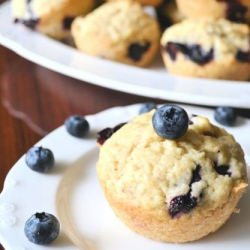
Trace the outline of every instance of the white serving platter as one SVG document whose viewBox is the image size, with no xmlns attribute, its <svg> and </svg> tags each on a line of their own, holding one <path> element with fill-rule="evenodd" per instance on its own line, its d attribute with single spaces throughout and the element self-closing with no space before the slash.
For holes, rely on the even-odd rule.
<svg viewBox="0 0 250 250">
<path fill-rule="evenodd" d="M 6 47 L 27 59 L 49 69 L 57 72 L 89 83 L 119 91 L 149 97 L 187 103 L 215 106 L 225 105 L 235 107 L 246 108 L 250 108 L 250 82 L 244 82 L 226 81 L 218 80 L 198 79 L 183 77 L 179 77 L 168 74 L 164 68 L 159 55 L 150 68 L 140 68 L 109 61 L 104 59 L 92 57 L 84 54 L 71 47 L 36 32 L 28 29 L 19 24 L 14 24 L 11 15 L 10 2 L 8 1 L 0 5 L 0 44 Z"/>
</svg>

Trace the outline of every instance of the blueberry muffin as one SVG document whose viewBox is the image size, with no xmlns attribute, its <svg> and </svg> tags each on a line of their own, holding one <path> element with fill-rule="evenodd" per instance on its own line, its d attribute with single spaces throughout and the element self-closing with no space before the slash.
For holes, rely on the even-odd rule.
<svg viewBox="0 0 250 250">
<path fill-rule="evenodd" d="M 83 15 L 90 11 L 94 4 L 94 0 L 42 0 L 12 0 L 12 13 L 14 20 L 18 23 L 22 23 L 30 28 L 35 29 L 45 34 L 57 39 L 64 39 L 70 37 L 70 30 L 71 24 L 73 20 L 76 16 Z"/>
<path fill-rule="evenodd" d="M 158 6 L 162 1 L 166 1 L 164 0 L 133 0 L 143 5 L 154 6 Z M 126 0 L 105 0 L 108 1 L 128 1 Z"/>
<path fill-rule="evenodd" d="M 72 25 L 72 34 L 77 48 L 87 54 L 138 66 L 144 66 L 150 63 L 158 50 L 159 46 L 160 33 L 157 21 L 152 17 L 146 13 L 144 11 L 139 3 L 132 1 L 116 1 L 103 4 L 85 17 L 79 17 L 75 19 Z"/>
<path fill-rule="evenodd" d="M 158 20 L 162 29 L 163 30 L 164 30 L 168 27 L 181 21 L 185 18 L 184 17 L 181 12 L 177 9 L 177 6 L 174 0 L 167 0 L 169 1 L 165 1 L 155 9 L 157 14 Z"/>
<path fill-rule="evenodd" d="M 182 22 L 172 26 L 165 31 L 161 39 L 162 54 L 166 68 L 170 73 L 187 76 L 233 80 L 239 80 L 244 81 L 250 79 L 250 34 L 249 27 L 244 24 L 233 23 L 224 19 L 212 20 L 214 19 L 200 19 L 198 23 L 196 19 L 187 19 Z"/>
<path fill-rule="evenodd" d="M 181 137 L 174 139 L 167 139 L 158 135 L 154 128 L 158 124 L 151 125 L 157 111 L 163 116 L 167 117 L 168 121 L 175 117 L 175 111 L 170 108 L 170 112 L 166 115 L 163 110 L 152 111 L 139 116 L 129 123 L 123 126 L 118 130 L 101 146 L 99 160 L 97 164 L 98 177 L 106 197 L 117 216 L 133 230 L 151 239 L 169 242 L 185 242 L 197 240 L 215 231 L 223 225 L 235 210 L 238 202 L 247 187 L 246 166 L 242 149 L 232 136 L 223 129 L 212 125 L 207 118 L 197 116 L 192 118 Z M 181 121 L 176 118 L 177 123 Z"/>
<path fill-rule="evenodd" d="M 178 5 L 179 10 L 187 17 L 192 18 L 210 17 L 217 18 L 225 18 L 231 21 L 236 22 L 248 22 L 249 24 L 250 18 L 250 0 L 194 0 L 176 0 Z"/>
</svg>

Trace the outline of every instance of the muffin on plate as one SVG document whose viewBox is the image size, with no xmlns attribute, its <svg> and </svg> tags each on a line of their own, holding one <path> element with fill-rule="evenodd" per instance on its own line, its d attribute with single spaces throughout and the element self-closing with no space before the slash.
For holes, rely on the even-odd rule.
<svg viewBox="0 0 250 250">
<path fill-rule="evenodd" d="M 86 16 L 76 18 L 72 25 L 72 34 L 77 48 L 87 54 L 138 66 L 143 66 L 147 65 L 151 62 L 159 48 L 160 30 L 156 20 L 145 12 L 139 3 L 132 1 L 115 1 L 105 3 Z"/>
<path fill-rule="evenodd" d="M 247 187 L 246 165 L 243 152 L 240 146 L 231 135 L 224 130 L 211 124 L 208 119 L 200 116 L 194 116 L 189 120 L 184 110 L 174 105 L 164 105 L 156 111 L 152 111 L 137 117 L 132 121 L 121 127 L 101 146 L 97 169 L 99 180 L 106 197 L 117 216 L 133 230 L 151 239 L 169 242 L 185 242 L 197 240 L 215 231 L 223 225 L 235 210 L 238 202 Z M 165 138 L 164 134 L 168 135 L 169 139 Z M 177 128 L 181 123 L 182 129 Z M 173 130 L 177 136 L 172 135 Z"/>
<path fill-rule="evenodd" d="M 220 18 L 224 18 L 234 22 L 238 22 L 249 23 L 250 19 L 250 0 L 194 0 L 176 0 L 179 9 L 183 14 L 185 16 L 191 18 L 202 18 L 207 17 Z"/>
<path fill-rule="evenodd" d="M 30 28 L 35 29 L 47 35 L 57 39 L 64 39 L 70 37 L 70 30 L 71 24 L 73 20 L 76 16 L 83 15 L 87 13 L 91 10 L 94 5 L 94 0 L 34 0 L 12 0 L 12 15 L 15 21 L 15 22 L 22 23 Z"/>
<path fill-rule="evenodd" d="M 250 77 L 250 28 L 245 24 L 234 23 L 224 19 L 220 19 L 216 20 L 212 19 L 201 19 L 198 21 L 195 19 L 187 19 L 182 22 L 172 26 L 165 31 L 161 39 L 161 50 L 165 65 L 167 69 L 170 73 L 187 76 L 222 79 L 247 81 Z"/>
<path fill-rule="evenodd" d="M 166 1 L 164 0 L 133 0 L 143 5 L 154 6 L 158 6 L 162 1 Z M 126 0 L 105 0 L 108 1 L 128 1 Z"/>
</svg>

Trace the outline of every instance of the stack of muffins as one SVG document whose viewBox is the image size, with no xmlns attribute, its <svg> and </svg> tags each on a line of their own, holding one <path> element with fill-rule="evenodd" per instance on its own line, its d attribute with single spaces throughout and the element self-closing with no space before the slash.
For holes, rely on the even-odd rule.
<svg viewBox="0 0 250 250">
<path fill-rule="evenodd" d="M 250 0 L 176 0 L 176 2 L 172 0 L 111 0 L 107 1 L 93 0 L 12 0 L 14 22 L 20 22 L 47 35 L 57 39 L 64 39 L 73 38 L 76 47 L 84 53 L 132 65 L 145 67 L 151 63 L 160 50 L 166 67 L 169 73 L 187 76 L 246 81 L 250 79 L 250 32 L 249 28 L 250 18 Z M 156 9 L 157 19 L 145 12 L 144 6 L 150 6 Z"/>
</svg>

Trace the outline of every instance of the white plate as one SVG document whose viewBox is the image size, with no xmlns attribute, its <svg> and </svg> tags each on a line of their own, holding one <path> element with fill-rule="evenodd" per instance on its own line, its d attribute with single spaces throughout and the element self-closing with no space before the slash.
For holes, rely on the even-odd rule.
<svg viewBox="0 0 250 250">
<path fill-rule="evenodd" d="M 52 213 L 59 217 L 62 225 L 62 232 L 57 240 L 51 245 L 50 250 L 58 249 L 73 250 L 77 249 L 92 250 L 135 250 L 144 249 L 157 250 L 169 249 L 174 250 L 186 249 L 187 250 L 202 249 L 206 250 L 219 249 L 235 250 L 240 248 L 245 249 L 250 243 L 250 219 L 249 215 L 250 193 L 246 194 L 239 205 L 241 211 L 240 215 L 232 215 L 228 223 L 220 230 L 214 234 L 196 242 L 182 245 L 158 243 L 144 238 L 131 231 L 116 218 L 104 198 L 98 183 L 95 168 L 98 155 L 98 150 L 95 140 L 96 132 L 108 126 L 113 126 L 130 119 L 138 113 L 139 105 L 113 108 L 91 116 L 86 117 L 90 122 L 92 134 L 86 139 L 78 139 L 71 136 L 67 133 L 64 127 L 60 127 L 43 139 L 37 144 L 51 149 L 54 153 L 56 161 L 56 166 L 53 171 L 47 174 L 40 174 L 29 169 L 26 165 L 23 157 L 16 163 L 7 176 L 3 191 L 0 196 L 0 241 L 7 250 L 33 250 L 46 249 L 46 247 L 38 246 L 28 242 L 23 233 L 23 227 L 26 220 L 34 213 L 44 211 Z M 250 123 L 248 119 L 242 119 L 237 127 L 229 129 L 243 146 L 245 152 L 250 153 L 249 141 L 246 136 Z M 201 114 L 211 117 L 213 112 L 206 109 L 186 107 L 190 113 Z"/>
<path fill-rule="evenodd" d="M 72 48 L 24 27 L 21 25 L 14 24 L 11 18 L 10 7 L 9 1 L 0 6 L 0 44 L 14 51 L 29 60 L 62 74 L 108 88 L 134 94 L 150 97 L 189 103 L 208 105 L 212 106 L 227 105 L 244 108 L 250 108 L 250 84 L 245 82 L 223 81 L 187 78 L 174 76 L 167 73 L 164 68 L 160 58 L 154 63 L 150 69 L 143 69 L 88 56 Z"/>
</svg>

